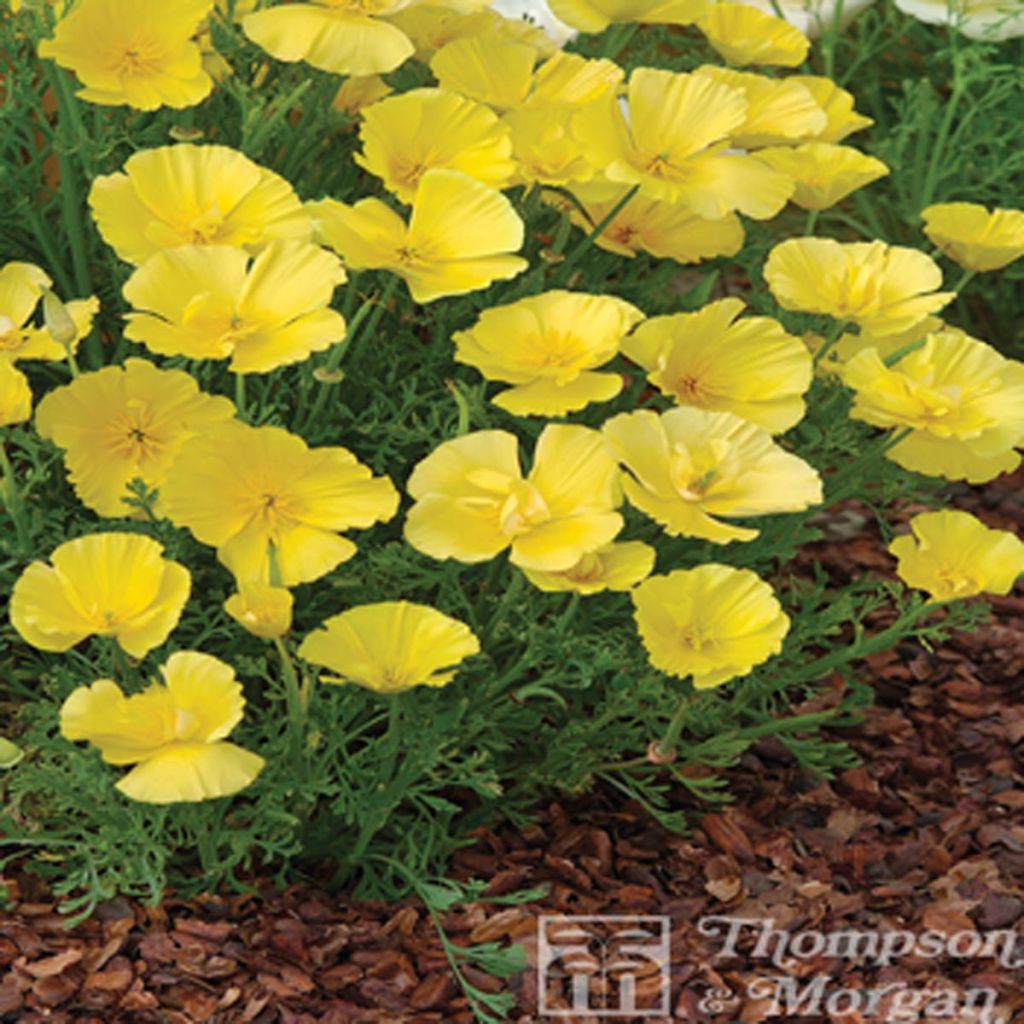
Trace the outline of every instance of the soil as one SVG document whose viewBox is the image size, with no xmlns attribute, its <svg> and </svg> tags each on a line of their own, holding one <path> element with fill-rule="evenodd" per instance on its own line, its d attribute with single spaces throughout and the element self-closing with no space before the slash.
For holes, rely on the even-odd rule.
<svg viewBox="0 0 1024 1024">
<path fill-rule="evenodd" d="M 877 702 L 858 727 L 842 734 L 864 762 L 829 782 L 806 776 L 779 742 L 766 741 L 749 751 L 730 776 L 734 803 L 718 811 L 681 798 L 693 825 L 686 836 L 670 834 L 613 791 L 601 791 L 576 806 L 552 802 L 526 830 L 483 831 L 452 863 L 452 877 L 486 879 L 490 898 L 541 885 L 546 896 L 516 907 L 482 901 L 458 907 L 442 919 L 451 943 L 519 944 L 530 967 L 506 981 L 465 965 L 464 974 L 479 990 L 515 996 L 509 1022 L 632 1020 L 754 1024 L 764 1020 L 866 1024 L 872 1021 L 1024 1022 L 1024 595 L 992 598 L 990 622 L 929 652 L 913 643 L 869 660 L 864 677 L 875 686 Z M 28 876 L 6 880 L 15 902 L 0 918 L 0 1020 L 31 1024 L 42 1021 L 297 1024 L 471 1024 L 474 1018 L 424 907 L 415 898 L 396 904 L 360 902 L 310 889 L 257 887 L 256 893 L 181 900 L 171 895 L 155 908 L 115 898 L 71 931 L 37 881 Z M 567 984 L 551 969 L 543 993 L 552 1018 L 539 1010 L 538 919 L 559 915 L 663 916 L 669 920 L 668 1013 L 607 1018 L 572 1013 Z M 862 510 L 850 505 L 840 535 L 801 556 L 822 561 L 837 575 L 889 570 L 891 563 Z M 1019 474 L 981 490 L 955 488 L 955 501 L 994 526 L 1020 531 L 1024 521 L 1024 476 Z M 632 969 L 638 1008 L 655 1008 L 662 991 L 662 962 L 648 954 Z M 572 969 L 590 982 L 587 998 L 602 999 L 596 956 L 603 933 L 619 924 L 587 923 L 592 940 Z M 746 926 L 735 943 L 715 916 L 765 921 L 788 936 L 760 939 L 760 925 Z M 612 980 L 605 995 L 613 1007 L 626 991 Z M 802 1005 L 786 1005 L 786 996 L 809 994 Z M 842 946 L 854 931 L 867 945 Z"/>
</svg>

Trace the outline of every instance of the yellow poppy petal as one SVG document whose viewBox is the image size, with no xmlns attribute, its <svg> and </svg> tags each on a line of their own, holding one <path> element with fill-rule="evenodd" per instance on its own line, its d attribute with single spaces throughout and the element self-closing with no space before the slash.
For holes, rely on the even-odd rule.
<svg viewBox="0 0 1024 1024">
<path fill-rule="evenodd" d="M 252 783 L 264 767 L 264 759 L 230 742 L 209 743 L 183 743 L 167 747 L 134 768 L 115 785 L 118 790 L 133 800 L 156 804 L 199 801 L 233 795 Z"/>
</svg>

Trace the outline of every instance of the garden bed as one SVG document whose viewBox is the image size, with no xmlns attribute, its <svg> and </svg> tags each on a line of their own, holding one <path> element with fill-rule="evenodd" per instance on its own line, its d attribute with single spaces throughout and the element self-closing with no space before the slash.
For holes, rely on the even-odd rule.
<svg viewBox="0 0 1024 1024">
<path fill-rule="evenodd" d="M 773 1016 L 898 1024 L 916 995 L 921 1019 L 1000 1024 L 1022 1009 L 1024 788 L 1015 756 L 1024 737 L 1021 452 L 1024 435 L 1024 155 L 1017 130 L 1024 119 L 1024 16 L 989 5 L 953 19 L 940 0 L 881 0 L 810 13 L 712 0 L 552 0 L 545 32 L 479 0 L 313 0 L 11 0 L 0 13 L 0 817 L 0 1021 L 533 1023 L 599 1008 L 714 1024 L 755 1024 Z M 795 952 L 772 956 L 762 927 Z"/>
<path fill-rule="evenodd" d="M 1024 785 L 1018 763 L 1024 732 L 1024 596 L 993 597 L 991 621 L 930 651 L 912 643 L 868 660 L 877 699 L 861 725 L 842 734 L 864 762 L 827 782 L 799 771 L 783 745 L 768 739 L 749 751 L 728 777 L 736 803 L 716 811 L 682 799 L 693 826 L 686 835 L 671 834 L 610 787 L 575 803 L 551 802 L 526 829 L 479 830 L 477 842 L 456 854 L 450 878 L 483 882 L 482 899 L 453 908 L 440 922 L 451 943 L 470 948 L 493 942 L 522 949 L 534 965 L 540 915 L 671 915 L 673 1020 L 756 1023 L 765 1018 L 766 1002 L 746 995 L 758 978 L 778 971 L 745 953 L 716 961 L 722 938 L 701 935 L 696 922 L 710 914 L 772 919 L 781 930 L 930 929 L 951 934 L 1012 929 L 1024 940 Z M 276 890 L 269 880 L 250 879 L 251 891 L 177 899 L 172 893 L 156 907 L 118 898 L 100 906 L 92 918 L 68 932 L 52 898 L 31 874 L 7 879 L 14 904 L 0 918 L 0 1019 L 30 1024 L 43 1021 L 298 1024 L 471 1024 L 474 1017 L 423 902 L 356 901 L 313 885 Z M 855 989 L 902 982 L 914 990 L 993 987 L 1003 1021 L 1024 1013 L 1024 969 L 966 957 L 903 960 L 888 969 L 825 960 L 800 962 L 802 972 L 820 971 Z M 858 507 L 849 505 L 835 521 L 861 525 L 858 534 L 805 549 L 802 560 L 824 562 L 837 577 L 888 570 L 888 561 Z M 960 488 L 955 502 L 998 528 L 1024 523 L 1024 473 L 978 490 Z M 537 975 L 533 968 L 497 979 L 470 963 L 461 966 L 467 980 L 484 992 L 511 995 L 508 1021 L 537 1022 Z M 539 887 L 546 894 L 511 907 L 489 901 Z M 712 989 L 726 993 L 716 1014 L 701 1008 Z"/>
</svg>

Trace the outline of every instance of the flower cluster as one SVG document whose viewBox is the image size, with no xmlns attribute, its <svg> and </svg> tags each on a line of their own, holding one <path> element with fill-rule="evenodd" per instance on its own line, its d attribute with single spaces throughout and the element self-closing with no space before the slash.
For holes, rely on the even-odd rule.
<svg viewBox="0 0 1024 1024">
<path fill-rule="evenodd" d="M 542 27 L 506 17 L 478 0 L 312 0 L 300 3 L 80 0 L 60 12 L 37 54 L 75 73 L 82 102 L 146 112 L 200 107 L 202 130 L 177 124 L 129 156 L 120 144 L 99 155 L 84 197 L 106 260 L 77 262 L 75 280 L 122 261 L 115 284 L 62 302 L 47 271 L 19 260 L 0 268 L 0 429 L 34 433 L 59 451 L 68 484 L 99 526 L 22 565 L 10 599 L 10 621 L 22 640 L 44 652 L 105 651 L 113 668 L 67 694 L 58 716 L 63 737 L 90 742 L 109 765 L 134 766 L 116 785 L 130 799 L 160 804 L 231 797 L 261 777 L 263 757 L 228 741 L 247 704 L 233 667 L 208 652 L 173 647 L 185 609 L 218 619 L 202 645 L 228 634 L 278 654 L 297 758 L 317 743 L 301 731 L 315 679 L 396 709 L 412 688 L 445 688 L 494 657 L 500 625 L 463 612 L 505 572 L 530 595 L 570 592 L 567 614 L 595 593 L 626 620 L 633 668 L 708 689 L 750 676 L 785 649 L 794 605 L 783 578 L 736 565 L 763 565 L 782 516 L 799 525 L 844 476 L 829 448 L 802 444 L 820 429 L 806 420 L 821 393 L 867 451 L 846 475 L 884 456 L 908 471 L 976 483 L 1018 467 L 1024 442 L 1024 365 L 937 318 L 958 293 L 944 286 L 943 257 L 970 274 L 997 271 L 1024 255 L 1024 212 L 947 201 L 920 211 L 935 257 L 907 244 L 813 236 L 817 216 L 891 172 L 846 140 L 872 123 L 830 77 L 788 73 L 808 59 L 809 36 L 756 4 L 706 0 L 552 0 Z M 1024 567 L 1024 544 L 961 513 L 919 514 L 891 545 L 899 577 L 937 603 L 1010 588 Z M 458 420 L 437 416 L 430 439 L 359 417 L 367 394 L 406 384 L 365 374 L 367 347 L 381 361 L 401 344 L 418 345 L 458 404 Z M 704 55 L 677 71 L 567 52 L 558 42 L 623 24 L 679 26 Z M 755 247 L 744 301 L 727 274 L 679 297 L 677 265 L 725 259 L 790 206 L 808 212 L 805 231 Z M 345 174 L 298 179 L 305 153 L 280 148 L 272 133 L 311 114 L 298 100 L 313 85 L 337 138 L 316 139 Z M 350 601 L 385 549 L 436 575 L 429 604 L 407 599 L 422 582 L 378 600 Z M 631 289 L 619 269 L 598 278 L 579 273 L 581 257 L 620 267 L 629 258 L 634 275 L 674 274 L 663 296 Z M 261 83 L 301 75 L 300 62 L 318 71 L 278 105 L 254 104 Z M 21 540 L 31 537 L 5 453 L 3 498 Z M 246 111 L 240 135 L 212 123 L 236 102 Z M 160 658 L 160 681 L 139 685 L 141 659 Z M 484 583 L 466 586 L 466 567 L 489 562 Z M 28 377 L 15 362 L 67 363 Z M 193 582 L 222 579 L 215 604 Z M 149 116 L 120 112 L 118 125 L 147 125 Z M 226 34 L 246 60 L 216 52 Z M 418 426 L 424 406 L 411 402 L 402 414 Z"/>
</svg>

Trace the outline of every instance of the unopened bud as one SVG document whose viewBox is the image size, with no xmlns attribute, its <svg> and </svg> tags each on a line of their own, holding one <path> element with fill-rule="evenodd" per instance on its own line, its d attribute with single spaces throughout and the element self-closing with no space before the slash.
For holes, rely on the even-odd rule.
<svg viewBox="0 0 1024 1024">
<path fill-rule="evenodd" d="M 660 765 L 665 765 L 673 763 L 676 760 L 677 752 L 675 748 L 668 751 L 662 751 L 659 741 L 653 741 L 648 745 L 647 752 L 647 761 L 653 764 Z"/>
<path fill-rule="evenodd" d="M 326 367 L 318 367 L 313 372 L 313 377 L 319 382 L 327 384 L 334 384 L 343 381 L 345 374 L 341 369 L 331 370 Z"/>
<path fill-rule="evenodd" d="M 268 639 L 283 636 L 291 627 L 293 597 L 287 589 L 268 585 L 261 582 L 238 583 L 238 592 L 227 599 L 224 605 L 226 612 L 248 631 L 256 636 Z"/>
<path fill-rule="evenodd" d="M 64 303 L 50 289 L 45 289 L 43 293 L 43 313 L 46 329 L 55 342 L 68 350 L 77 338 L 77 329 L 73 320 Z"/>
<path fill-rule="evenodd" d="M 169 129 L 168 134 L 172 140 L 180 142 L 194 142 L 204 137 L 204 132 L 198 129 L 174 125 Z"/>
<path fill-rule="evenodd" d="M 24 752 L 16 745 L 5 738 L 0 737 L 0 768 L 11 768 L 21 761 Z"/>
</svg>

